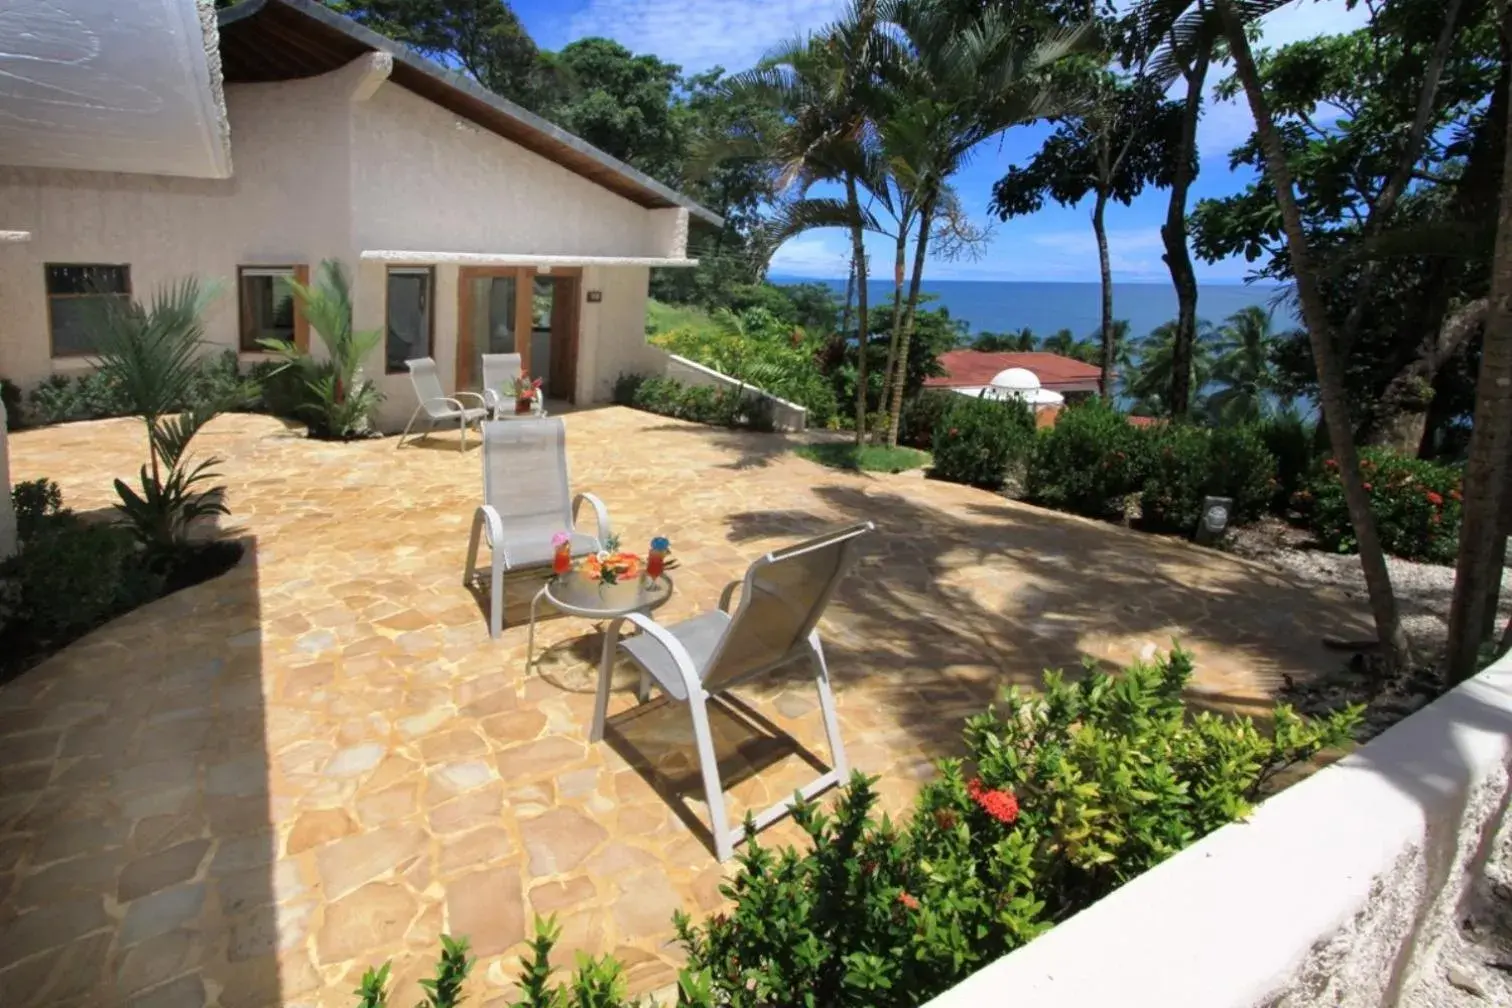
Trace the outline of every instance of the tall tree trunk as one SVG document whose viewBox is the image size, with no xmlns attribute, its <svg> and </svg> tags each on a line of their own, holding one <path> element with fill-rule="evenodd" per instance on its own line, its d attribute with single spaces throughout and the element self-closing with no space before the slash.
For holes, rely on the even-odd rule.
<svg viewBox="0 0 1512 1008">
<path fill-rule="evenodd" d="M 881 403 L 885 406 L 890 403 L 899 344 L 901 339 L 902 327 L 904 273 L 906 267 L 907 217 L 900 217 L 898 234 L 895 248 L 893 305 L 889 344 Z"/>
<path fill-rule="evenodd" d="M 1202 95 L 1209 63 L 1209 52 L 1203 51 L 1196 56 L 1191 68 L 1183 71 L 1187 87 L 1182 122 L 1166 216 L 1160 232 L 1165 251 L 1162 257 L 1168 268 L 1178 300 L 1177 325 L 1173 341 L 1171 386 L 1168 406 L 1172 417 L 1184 417 L 1189 411 L 1193 391 L 1191 387 L 1192 368 L 1196 335 L 1197 285 L 1187 240 L 1186 208 L 1189 189 L 1193 179 L 1197 124 L 1201 111 Z"/>
<path fill-rule="evenodd" d="M 1375 625 L 1390 671 L 1410 665 L 1412 654 L 1400 621 L 1388 570 L 1361 475 L 1344 384 L 1342 362 L 1337 356 L 1320 284 L 1296 199 L 1293 178 L 1271 115 L 1242 21 L 1231 7 L 1231 0 L 1216 0 L 1234 63 L 1253 116 L 1268 176 L 1276 193 L 1303 316 L 1318 374 L 1320 399 L 1359 551 Z"/>
<path fill-rule="evenodd" d="M 1101 364 L 1099 385 L 1101 397 L 1106 401 L 1110 401 L 1113 384 L 1113 368 L 1117 350 L 1113 319 L 1113 299 L 1111 269 L 1105 219 L 1107 196 L 1105 190 L 1099 190 L 1096 197 L 1092 219 L 1098 250 L 1101 286 Z"/>
<path fill-rule="evenodd" d="M 921 283 L 936 200 L 934 192 L 930 192 L 924 199 L 920 207 L 918 232 L 908 296 L 905 308 L 889 412 L 889 423 L 886 443 L 888 447 L 896 447 L 900 421 L 902 404 L 907 382 L 908 359 Z"/>
<path fill-rule="evenodd" d="M 1507 477 L 1508 456 L 1512 449 L 1512 187 L 1502 186 L 1491 281 L 1490 307 L 1484 333 L 1471 440 L 1463 487 L 1463 510 L 1454 591 L 1448 623 L 1448 647 L 1444 663 L 1445 678 L 1452 685 L 1473 676 L 1487 618 L 1485 611 L 1489 578 L 1500 579 L 1504 557 L 1494 554 L 1501 528 L 1502 498 Z M 1503 169 L 1503 179 L 1512 179 L 1512 143 L 1508 143 Z"/>
<path fill-rule="evenodd" d="M 855 288 L 856 268 L 857 262 L 853 253 L 850 260 L 840 324 L 839 328 L 842 334 L 848 333 L 851 319 Z"/>
<path fill-rule="evenodd" d="M 861 210 L 854 176 L 847 172 L 845 179 L 848 206 L 852 216 L 852 255 L 856 264 L 857 330 L 857 386 L 855 443 L 859 446 L 865 442 L 869 401 L 868 372 L 869 329 L 867 268 Z"/>
</svg>

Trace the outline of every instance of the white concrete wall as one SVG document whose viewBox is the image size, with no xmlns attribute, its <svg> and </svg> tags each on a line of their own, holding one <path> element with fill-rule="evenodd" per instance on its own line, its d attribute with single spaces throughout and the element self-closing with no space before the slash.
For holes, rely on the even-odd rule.
<svg viewBox="0 0 1512 1008">
<path fill-rule="evenodd" d="M 660 357 L 659 366 L 650 372 L 674 379 L 684 385 L 722 388 L 734 392 L 738 391 L 765 400 L 771 409 L 774 429 L 780 431 L 801 432 L 807 428 L 806 408 L 739 381 L 696 362 L 654 347 Z"/>
<path fill-rule="evenodd" d="M 1263 803 L 1248 821 L 1229 825 L 1122 887 L 1107 898 L 929 1003 L 934 1008 L 972 1008 L 1010 1003 L 1016 1008 L 1259 1008 L 1416 1006 L 1507 1002 L 1460 999 L 1445 986 L 1441 950 L 1455 946 L 1458 919 L 1475 909 L 1487 859 L 1495 855 L 1498 829 L 1505 845 L 1512 750 L 1512 658 L 1502 661 L 1333 765 Z"/>
<path fill-rule="evenodd" d="M 332 255 L 353 262 L 346 169 L 350 136 L 348 108 L 323 78 L 225 88 L 236 149 L 236 174 L 232 179 L 210 180 L 27 168 L 0 168 L 0 218 L 7 226 L 30 231 L 33 239 L 0 257 L 0 374 L 27 388 L 55 372 L 86 368 L 82 358 L 51 358 L 44 279 L 44 263 L 127 263 L 136 296 L 146 298 L 154 288 L 191 274 L 225 280 L 226 290 L 207 322 L 207 340 L 219 347 L 236 347 L 238 337 L 235 279 L 237 265 L 310 263 Z"/>
<path fill-rule="evenodd" d="M 358 263 L 361 251 L 398 248 L 435 251 L 631 257 L 681 255 L 686 242 L 686 210 L 650 211 L 466 121 L 387 81 L 387 62 L 370 56 L 325 76 L 303 81 L 226 87 L 237 174 L 226 181 L 0 167 L 0 222 L 33 233 L 33 242 L 0 260 L 0 374 L 28 388 L 55 372 L 85 370 L 85 359 L 50 357 L 43 264 L 50 262 L 128 263 L 137 296 L 190 273 L 226 279 L 227 290 L 207 323 L 207 340 L 217 347 L 235 347 L 238 338 L 235 279 L 237 265 L 308 263 L 313 272 L 323 258 L 339 258 L 353 271 L 356 327 L 384 328 L 385 269 L 382 263 Z M 647 351 L 643 335 L 648 271 L 644 266 L 586 269 L 582 291 L 602 290 L 603 302 L 583 305 L 577 397 L 580 402 L 607 401 L 620 370 L 632 370 Z M 454 377 L 457 328 L 457 266 L 435 266 L 433 354 L 449 391 Z M 381 349 L 365 370 L 388 396 L 379 421 L 387 431 L 399 428 L 415 405 L 407 375 L 385 375 Z"/>
<path fill-rule="evenodd" d="M 361 249 L 425 249 L 438 251 L 600 255 L 662 255 L 649 211 L 388 81 L 371 98 L 355 108 L 352 176 L 354 240 Z"/>
</svg>

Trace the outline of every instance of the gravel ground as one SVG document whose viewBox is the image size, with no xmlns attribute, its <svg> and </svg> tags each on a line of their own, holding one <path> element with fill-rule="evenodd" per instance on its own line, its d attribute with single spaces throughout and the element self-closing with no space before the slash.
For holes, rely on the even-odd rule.
<svg viewBox="0 0 1512 1008">
<path fill-rule="evenodd" d="M 1356 555 L 1334 554 L 1311 548 L 1308 533 L 1271 517 L 1251 526 L 1233 530 L 1225 543 L 1226 550 L 1265 564 L 1307 583 L 1332 586 L 1364 605 L 1367 597 L 1359 559 Z M 1443 651 L 1447 633 L 1447 619 L 1452 597 L 1454 574 L 1453 567 L 1387 557 L 1394 592 L 1402 611 L 1404 628 L 1415 649 L 1427 664 L 1432 664 Z M 1512 572 L 1504 568 L 1498 626 L 1504 626 L 1512 612 Z"/>
</svg>

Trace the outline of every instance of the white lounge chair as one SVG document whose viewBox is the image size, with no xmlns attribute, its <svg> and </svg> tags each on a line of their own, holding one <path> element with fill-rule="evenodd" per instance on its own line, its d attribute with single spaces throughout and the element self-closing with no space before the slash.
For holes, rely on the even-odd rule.
<svg viewBox="0 0 1512 1008">
<path fill-rule="evenodd" d="M 743 581 L 731 582 L 722 593 L 719 609 L 665 627 L 644 613 L 633 613 L 612 622 L 608 632 L 614 636 L 626 621 L 644 632 L 618 644 L 641 668 L 639 699 L 646 702 L 653 682 L 671 699 L 689 704 L 717 858 L 724 862 L 746 835 L 745 826 L 729 829 L 707 708 L 709 699 L 764 674 L 802 661 L 811 667 L 834 766 L 799 791 L 807 799 L 842 781 L 848 769 L 817 625 L 839 581 L 853 564 L 858 539 L 875 528 L 867 521 L 761 557 L 750 566 Z M 607 659 L 600 671 L 591 741 L 603 738 L 612 668 Z M 793 798 L 755 815 L 754 828 L 758 830 L 791 812 Z M 729 611 L 733 591 L 742 588 L 738 609 Z"/>
<path fill-rule="evenodd" d="M 520 376 L 522 369 L 522 356 L 517 353 L 481 355 L 482 367 L 482 397 L 495 417 L 513 410 L 513 400 L 504 390 L 512 387 L 513 381 Z"/>
<path fill-rule="evenodd" d="M 471 532 L 463 583 L 471 587 L 480 573 L 477 563 L 480 539 L 484 534 L 492 554 L 489 583 L 491 636 L 497 638 L 503 630 L 504 573 L 551 565 L 554 553 L 553 538 L 558 532 L 568 532 L 574 558 L 597 552 L 612 530 L 604 503 L 590 492 L 570 496 L 565 447 L 565 430 L 561 418 L 507 422 L 493 420 L 482 424 L 484 505 L 477 508 Z M 593 507 L 597 534 L 590 535 L 577 529 L 577 512 L 584 502 Z"/>
<path fill-rule="evenodd" d="M 424 413 L 429 424 L 422 437 L 427 436 L 437 424 L 457 422 L 461 437 L 459 451 L 465 450 L 467 428 L 488 418 L 489 410 L 482 396 L 476 393 L 460 391 L 448 397 L 442 388 L 434 359 L 429 358 L 406 360 L 416 397 L 419 401 L 395 448 L 402 446 L 418 418 Z M 465 398 L 478 400 L 477 407 L 468 407 L 461 401 Z"/>
</svg>

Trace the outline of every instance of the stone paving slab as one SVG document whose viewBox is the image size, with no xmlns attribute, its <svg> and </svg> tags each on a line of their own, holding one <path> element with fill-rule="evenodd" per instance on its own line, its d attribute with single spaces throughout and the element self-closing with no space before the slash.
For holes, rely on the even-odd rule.
<svg viewBox="0 0 1512 1008">
<path fill-rule="evenodd" d="M 595 627 L 575 618 L 544 621 L 541 671 L 525 674 L 523 613 L 533 585 L 513 582 L 507 632 L 491 641 L 479 599 L 460 582 L 469 524 L 481 487 L 478 453 L 444 436 L 396 451 L 392 439 L 349 444 L 314 443 L 268 416 L 221 417 L 195 443 L 223 458 L 234 533 L 249 544 L 244 563 L 224 577 L 146 606 L 91 635 L 0 690 L 0 1005 L 345 1005 L 366 966 L 393 959 L 397 1004 L 414 1003 L 443 931 L 469 935 L 479 957 L 470 1004 L 508 1005 L 531 914 L 557 914 L 564 931 L 557 962 L 571 965 L 574 950 L 619 955 L 637 992 L 669 983 L 679 960 L 670 913 L 716 909 L 722 875 L 699 824 L 704 810 L 686 711 L 658 701 L 636 709 L 631 671 L 619 669 L 610 739 L 589 745 Z M 1032 683 L 1042 667 L 1091 660 L 1120 665 L 1180 638 L 1197 654 L 1197 692 L 1216 705 L 1258 710 L 1285 674 L 1303 677 L 1333 664 L 1319 636 L 1364 633 L 1363 614 L 1245 562 L 1183 544 L 1015 504 L 978 490 L 912 478 L 836 473 L 790 455 L 785 437 L 720 431 L 608 407 L 567 416 L 574 486 L 602 495 L 629 548 L 666 533 L 681 563 L 666 621 L 714 607 L 721 588 L 760 553 L 839 523 L 871 518 L 880 528 L 822 627 L 851 761 L 880 778 L 886 806 L 900 809 L 940 757 L 956 752 L 959 724 L 1008 683 Z M 713 718 L 733 815 L 769 804 L 814 774 L 803 754 L 828 761 L 812 691 L 780 679 L 744 694 L 767 728 L 731 708 Z M 138 422 L 112 419 L 11 435 L 13 479 L 55 478 L 75 510 L 109 507 L 112 477 L 132 475 L 144 447 Z M 788 822 L 768 831 L 773 842 L 795 838 Z"/>
</svg>

